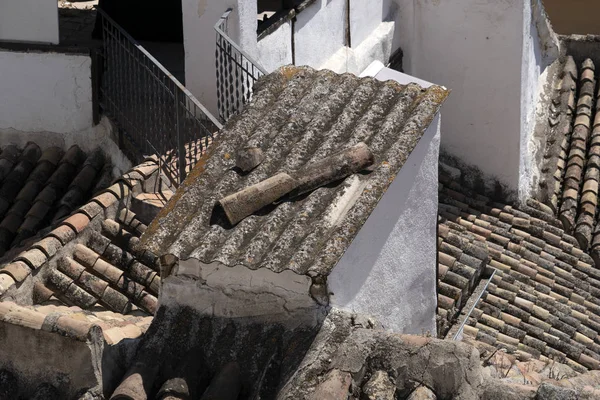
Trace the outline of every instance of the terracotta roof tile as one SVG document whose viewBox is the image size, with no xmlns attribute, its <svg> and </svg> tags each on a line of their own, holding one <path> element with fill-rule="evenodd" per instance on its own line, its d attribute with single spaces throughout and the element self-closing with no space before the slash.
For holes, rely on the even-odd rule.
<svg viewBox="0 0 600 400">
<path fill-rule="evenodd" d="M 580 369 L 592 365 L 588 360 L 580 364 L 582 355 L 600 361 L 600 343 L 596 343 L 600 319 L 600 306 L 594 303 L 600 294 L 597 270 L 588 263 L 590 257 L 578 247 L 578 242 L 552 223 L 552 216 L 538 218 L 548 213 L 548 208 L 531 200 L 524 210 L 538 210 L 530 215 L 517 208 L 499 204 L 474 206 L 452 200 L 474 198 L 476 194 L 463 188 L 460 195 L 455 193 L 462 189 L 452 184 L 452 190 L 446 190 L 447 179 L 440 176 L 440 197 L 439 260 L 447 269 L 440 282 L 439 300 L 440 314 L 445 319 L 440 324 L 441 328 L 448 329 L 458 314 L 465 299 L 472 291 L 472 285 L 447 277 L 466 250 L 476 245 L 478 249 L 487 249 L 488 258 L 479 267 L 481 279 L 486 279 L 487 265 L 498 270 L 467 322 L 469 327 L 464 330 L 478 340 L 514 351 L 526 352 L 537 358 L 546 357 L 562 359 Z M 488 238 L 470 233 L 471 225 L 461 223 L 462 219 L 487 221 L 493 234 Z M 591 183 L 585 188 L 593 187 Z"/>
<path fill-rule="evenodd" d="M 36 269 L 40 267 L 47 261 L 47 257 L 41 250 L 37 249 L 31 249 L 22 253 L 15 258 L 15 261 L 23 261 L 33 269 Z"/>
<path fill-rule="evenodd" d="M 87 215 L 82 212 L 80 212 L 72 215 L 63 221 L 62 224 L 67 225 L 73 229 L 76 233 L 80 233 L 86 228 L 90 221 L 90 219 Z"/>
<path fill-rule="evenodd" d="M 87 247 L 94 251 L 95 253 L 99 254 L 103 254 L 107 247 L 111 243 L 111 239 L 110 239 L 95 231 L 91 231 L 87 244 Z"/>
<path fill-rule="evenodd" d="M 160 289 L 160 279 L 155 255 L 140 246 L 139 235 L 147 228 L 126 207 L 128 202 L 117 202 L 114 194 L 106 191 L 101 197 L 102 201 L 91 201 L 70 215 L 53 230 L 40 239 L 30 239 L 26 249 L 0 270 L 0 297 L 5 296 L 36 305 L 26 307 L 0 301 L 0 323 L 22 325 L 60 335 L 67 338 L 88 343 L 103 338 L 109 344 L 114 345 L 125 339 L 139 338 L 148 328 L 158 305 L 157 295 Z M 32 207 L 36 202 L 41 202 L 37 186 L 31 184 L 27 186 L 31 193 L 23 193 L 18 203 L 11 204 L 0 223 L 9 215 L 24 216 L 32 210 L 25 205 L 33 198 Z M 99 159 L 90 157 L 85 161 L 79 151 L 73 150 L 58 160 L 58 164 L 83 164 L 96 167 L 101 166 Z M 36 224 L 41 227 L 64 210 L 55 207 L 69 190 L 54 187 L 53 206 Z M 468 286 L 467 280 L 458 274 L 448 274 L 447 281 L 457 285 Z M 14 235 L 5 228 L 9 225 L 6 221 L 0 229 L 0 238 L 5 231 L 8 242 Z M 144 182 L 136 182 L 137 187 L 131 188 L 131 193 L 139 193 Z M 108 215 L 117 216 L 116 220 L 106 219 Z M 39 268 L 32 275 L 30 268 Z M 20 234 L 22 223 L 16 236 Z"/>
<path fill-rule="evenodd" d="M 19 283 L 25 280 L 30 273 L 31 269 L 27 263 L 20 261 L 16 261 L 5 266 L 0 269 L 0 274 L 7 274 L 11 276 L 15 281 Z"/>
<path fill-rule="evenodd" d="M 121 182 L 117 182 L 112 185 L 105 190 L 110 193 L 111 193 L 116 197 L 119 199 L 123 199 L 129 195 L 130 190 L 128 186 Z"/>
<path fill-rule="evenodd" d="M 92 200 L 97 203 L 104 208 L 108 208 L 110 206 L 116 201 L 117 201 L 117 198 L 113 193 L 109 192 L 104 192 L 94 197 Z"/>
<path fill-rule="evenodd" d="M 11 248 L 18 247 L 27 239 L 34 235 L 41 229 L 50 224 L 57 215 L 65 215 L 71 212 L 74 207 L 81 205 L 92 192 L 83 190 L 81 196 L 71 201 L 68 207 L 59 200 L 64 197 L 66 188 L 73 183 L 71 179 L 86 168 L 86 164 L 82 164 L 86 156 L 79 148 L 73 147 L 63 155 L 63 150 L 57 147 L 51 147 L 43 150 L 33 143 L 28 143 L 21 152 L 16 146 L 4 146 L 0 160 L 0 175 L 4 175 L 0 185 L 0 224 L 3 231 L 0 247 L 0 257 Z M 88 174 L 83 181 L 84 189 L 89 189 L 97 183 L 95 178 Z M 95 161 L 94 166 L 102 168 L 99 163 Z"/>
<path fill-rule="evenodd" d="M 53 230 L 46 236 L 55 237 L 64 245 L 73 240 L 76 236 L 76 232 L 70 226 L 66 225 L 61 225 Z"/>
</svg>

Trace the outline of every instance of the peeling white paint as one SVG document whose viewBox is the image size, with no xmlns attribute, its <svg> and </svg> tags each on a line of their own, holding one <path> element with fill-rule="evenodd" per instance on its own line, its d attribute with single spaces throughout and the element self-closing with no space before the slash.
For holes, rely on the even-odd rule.
<svg viewBox="0 0 600 400">
<path fill-rule="evenodd" d="M 518 188 L 518 196 L 520 201 L 524 201 L 531 196 L 533 188 L 538 183 L 540 172 L 538 163 L 542 158 L 545 142 L 540 142 L 539 138 L 534 135 L 537 121 L 542 118 L 545 124 L 549 102 L 544 91 L 544 86 L 549 77 L 548 70 L 553 61 L 558 58 L 559 48 L 556 36 L 552 30 L 540 0 L 525 1 L 524 13 L 522 66 L 521 81 L 521 123 L 520 166 Z"/>
</svg>

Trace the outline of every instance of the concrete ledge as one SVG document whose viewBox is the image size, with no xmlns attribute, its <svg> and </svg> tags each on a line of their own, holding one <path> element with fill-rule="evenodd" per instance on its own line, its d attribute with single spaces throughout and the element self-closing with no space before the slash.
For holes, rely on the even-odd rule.
<svg viewBox="0 0 600 400">
<path fill-rule="evenodd" d="M 190 307 L 201 314 L 215 317 L 242 318 L 250 317 L 263 318 L 271 321 L 288 319 L 293 320 L 298 316 L 315 314 L 319 307 L 310 295 L 311 281 L 310 277 L 289 271 L 276 273 L 265 268 L 253 270 L 241 265 L 229 267 L 219 263 L 205 264 L 191 258 L 179 262 L 172 276 L 163 278 L 163 287 L 160 298 L 160 305 L 185 306 Z"/>
</svg>

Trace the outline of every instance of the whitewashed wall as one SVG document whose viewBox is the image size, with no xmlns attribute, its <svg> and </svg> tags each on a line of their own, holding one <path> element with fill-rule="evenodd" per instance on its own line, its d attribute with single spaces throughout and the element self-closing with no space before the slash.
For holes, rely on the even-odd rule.
<svg viewBox="0 0 600 400">
<path fill-rule="evenodd" d="M 57 0 L 0 0 L 0 40 L 9 41 L 17 41 L 59 44 L 58 12 Z"/>
<path fill-rule="evenodd" d="M 440 115 L 438 114 L 373 212 L 369 217 L 329 277 L 328 282 L 332 305 L 349 311 L 373 316 L 388 329 L 407 334 L 421 334 L 427 332 L 435 335 L 436 329 L 435 319 L 437 302 L 436 293 L 436 243 L 438 168 L 438 160 L 440 140 Z"/>
<path fill-rule="evenodd" d="M 457 0 L 452 2 L 435 0 L 376 0 L 372 2 L 352 0 L 348 11 L 344 0 L 318 0 L 299 13 L 294 22 L 287 22 L 259 42 L 256 37 L 256 0 L 238 0 L 230 23 L 232 37 L 253 57 L 269 71 L 291 62 L 293 50 L 296 64 L 347 72 L 359 73 L 373 60 L 386 61 L 399 46 L 404 50 L 404 70 L 411 75 L 446 86 L 452 90 L 445 112 L 442 143 L 443 150 L 468 165 L 475 166 L 488 178 L 486 182 L 491 189 L 498 180 L 509 193 L 525 198 L 536 175 L 535 154 L 541 150 L 531 141 L 539 95 L 540 80 L 551 60 L 557 43 L 550 39 L 540 0 Z M 186 49 L 186 79 L 188 87 L 212 112 L 216 112 L 216 88 L 214 70 L 214 24 L 228 5 L 216 0 L 183 0 Z M 349 16 L 352 48 L 345 47 L 345 28 Z"/>
<path fill-rule="evenodd" d="M 346 0 L 318 0 L 310 6 L 298 14 L 294 29 L 295 55 L 296 65 L 307 65 L 315 67 L 321 66 L 322 64 L 345 44 Z"/>
<path fill-rule="evenodd" d="M 131 163 L 111 138 L 112 125 L 105 116 L 99 125 L 93 126 L 92 84 L 91 79 L 91 60 L 88 55 L 41 52 L 21 52 L 0 50 L 0 143 L 11 143 L 23 146 L 29 141 L 34 141 L 41 147 L 58 146 L 66 149 L 75 144 L 87 152 L 101 148 L 110 156 L 112 164 L 115 168 L 114 176 L 118 176 L 130 168 Z"/>
<path fill-rule="evenodd" d="M 292 47 L 292 22 L 290 21 L 284 23 L 272 33 L 256 43 L 257 51 L 251 50 L 252 56 L 256 57 L 256 60 L 260 60 L 260 65 L 267 71 L 274 71 L 279 67 L 285 65 L 293 64 Z"/>
<path fill-rule="evenodd" d="M 521 78 L 521 107 L 522 113 L 521 120 L 520 171 L 519 175 L 518 196 L 521 201 L 531 197 L 533 188 L 537 187 L 540 175 L 540 166 L 546 142 L 544 132 L 536 132 L 536 124 L 541 122 L 544 127 L 548 118 L 549 100 L 546 92 L 552 92 L 552 87 L 545 88 L 552 83 L 550 67 L 559 56 L 559 46 L 557 36 L 553 31 L 543 6 L 542 0 L 524 1 L 523 40 L 522 71 Z"/>
<path fill-rule="evenodd" d="M 476 167 L 488 178 L 486 182 L 491 188 L 496 180 L 503 184 L 508 191 L 522 198 L 527 197 L 532 180 L 536 173 L 535 154 L 539 149 L 532 144 L 536 107 L 539 97 L 541 78 L 546 68 L 557 55 L 557 42 L 552 37 L 539 0 L 464 0 L 449 2 L 433 0 L 395 0 L 397 8 L 394 43 L 404 49 L 404 68 L 407 73 L 448 87 L 453 91 L 446 104 L 442 142 L 442 149 L 465 163 Z"/>
<path fill-rule="evenodd" d="M 67 54 L 44 52 L 17 52 L 0 50 L 0 129 L 12 129 L 29 132 L 49 131 L 59 133 L 68 133 L 82 130 L 92 126 L 91 58 L 87 55 Z"/>
<path fill-rule="evenodd" d="M 486 175 L 494 177 L 514 190 L 518 187 L 520 158 L 521 132 L 521 82 L 523 27 L 523 1 L 517 0 L 464 0 L 449 2 L 422 0 L 414 3 L 414 31 L 410 65 L 406 65 L 406 72 L 450 88 L 452 93 L 445 107 L 442 146 L 447 152 L 459 158 L 464 162 L 478 167 Z"/>
<path fill-rule="evenodd" d="M 374 60 L 386 62 L 397 46 L 391 45 L 398 6 L 390 0 L 376 0 L 372 2 L 364 0 L 351 0 L 349 11 L 345 0 L 317 0 L 299 13 L 294 21 L 287 21 L 258 42 L 257 35 L 257 0 L 182 0 L 184 33 L 186 86 L 213 114 L 217 114 L 215 55 L 215 24 L 228 7 L 233 9 L 229 21 L 229 34 L 236 43 L 268 72 L 287 64 L 306 65 L 316 68 L 327 68 L 339 72 L 352 72 L 358 74 Z M 351 22 L 352 48 L 345 47 L 346 41 L 345 33 L 348 11 Z"/>
<path fill-rule="evenodd" d="M 353 48 L 359 45 L 371 35 L 374 30 L 383 22 L 392 18 L 394 11 L 391 0 L 350 0 L 350 14 L 349 16 L 350 24 L 351 44 Z"/>
</svg>

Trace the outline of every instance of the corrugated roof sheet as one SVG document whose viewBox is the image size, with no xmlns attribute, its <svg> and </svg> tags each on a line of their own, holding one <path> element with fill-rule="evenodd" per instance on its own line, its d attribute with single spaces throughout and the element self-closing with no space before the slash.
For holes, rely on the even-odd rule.
<svg viewBox="0 0 600 400">
<path fill-rule="evenodd" d="M 392 81 L 380 82 L 372 78 L 361 78 L 348 74 L 339 75 L 329 71 L 317 71 L 307 67 L 284 67 L 257 82 L 252 101 L 241 114 L 230 120 L 212 147 L 191 173 L 170 202 L 150 226 L 141 240 L 156 254 L 172 254 L 182 259 L 194 258 L 206 263 L 217 261 L 229 266 L 241 264 L 253 269 L 265 267 L 276 272 L 288 269 L 301 274 L 328 275 L 381 198 L 431 122 L 448 94 L 448 90 L 437 85 L 424 90 L 416 84 L 402 85 Z M 289 173 L 362 141 L 367 144 L 375 156 L 375 169 L 369 174 L 356 174 L 337 184 L 322 187 L 303 197 L 264 209 L 228 229 L 210 222 L 214 206 L 219 199 L 281 172 Z M 234 169 L 237 151 L 249 146 L 257 146 L 265 152 L 266 160 L 247 175 Z"/>
</svg>

